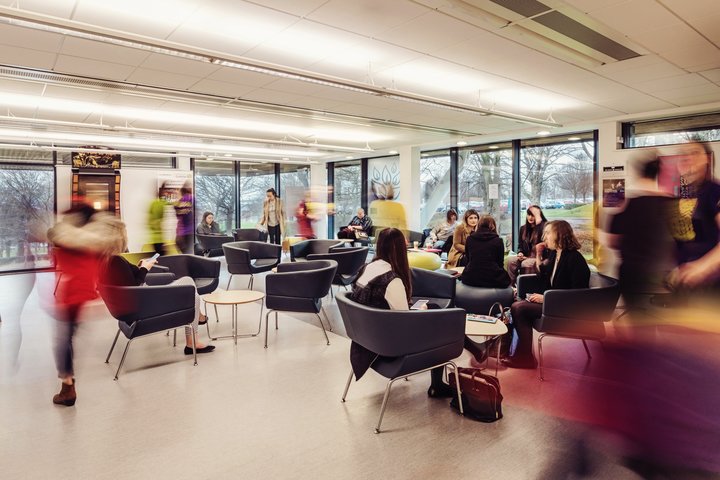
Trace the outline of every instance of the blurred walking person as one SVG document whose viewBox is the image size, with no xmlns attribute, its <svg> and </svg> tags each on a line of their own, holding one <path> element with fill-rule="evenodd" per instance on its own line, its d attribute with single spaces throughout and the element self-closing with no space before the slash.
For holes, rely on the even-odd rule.
<svg viewBox="0 0 720 480">
<path fill-rule="evenodd" d="M 126 249 L 127 239 L 124 224 L 116 217 L 106 212 L 97 212 L 88 205 L 79 205 L 66 212 L 62 220 L 48 231 L 48 240 L 54 244 L 54 255 L 57 268 L 61 275 L 55 298 L 56 333 L 54 347 L 55 358 L 58 375 L 62 383 L 60 392 L 53 397 L 53 403 L 68 406 L 74 405 L 76 400 L 75 379 L 73 356 L 73 338 L 78 327 L 81 310 L 85 303 L 97 297 L 97 279 L 103 260 L 112 254 L 122 252 Z"/>
<path fill-rule="evenodd" d="M 193 242 L 194 238 L 193 229 L 194 225 L 193 212 L 193 200 L 192 189 L 188 181 L 183 186 L 180 191 L 181 198 L 174 205 L 177 218 L 176 237 L 176 244 L 181 253 L 186 254 L 193 254 Z"/>
<path fill-rule="evenodd" d="M 152 244 L 154 251 L 161 255 L 166 255 L 165 238 L 163 228 L 163 224 L 165 216 L 165 209 L 168 204 L 166 197 L 168 194 L 168 188 L 166 183 L 163 183 L 158 193 L 157 197 L 150 205 L 148 216 L 148 225 L 149 243 Z"/>
</svg>

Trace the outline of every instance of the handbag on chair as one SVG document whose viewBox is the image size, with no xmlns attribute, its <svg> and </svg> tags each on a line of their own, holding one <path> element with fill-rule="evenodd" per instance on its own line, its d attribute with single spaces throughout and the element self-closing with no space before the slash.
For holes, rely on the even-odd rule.
<svg viewBox="0 0 720 480">
<path fill-rule="evenodd" d="M 503 417 L 502 404 L 503 397 L 500 390 L 499 380 L 494 376 L 481 373 L 480 369 L 459 367 L 458 372 L 463 406 L 465 416 L 477 421 L 489 423 L 499 420 Z M 452 408 L 459 410 L 457 395 L 449 402 Z M 455 385 L 455 372 L 450 372 L 449 377 L 449 385 Z"/>
</svg>

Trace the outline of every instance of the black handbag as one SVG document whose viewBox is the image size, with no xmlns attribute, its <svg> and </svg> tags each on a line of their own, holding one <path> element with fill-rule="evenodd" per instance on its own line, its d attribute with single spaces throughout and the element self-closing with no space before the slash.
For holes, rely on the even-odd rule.
<svg viewBox="0 0 720 480">
<path fill-rule="evenodd" d="M 500 390 L 499 380 L 494 376 L 483 374 L 480 369 L 459 367 L 458 370 L 464 415 L 474 420 L 487 423 L 495 422 L 503 417 L 502 404 L 503 397 Z M 452 408 L 459 410 L 457 395 L 449 402 Z M 455 372 L 450 372 L 449 377 L 449 385 L 455 385 Z"/>
</svg>

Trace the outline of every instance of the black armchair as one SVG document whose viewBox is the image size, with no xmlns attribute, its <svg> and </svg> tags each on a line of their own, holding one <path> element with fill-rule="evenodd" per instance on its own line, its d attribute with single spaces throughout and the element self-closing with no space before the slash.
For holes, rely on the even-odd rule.
<svg viewBox="0 0 720 480">
<path fill-rule="evenodd" d="M 230 276 L 226 289 L 229 289 L 233 275 L 250 275 L 248 289 L 252 289 L 255 274 L 270 271 L 280 263 L 281 255 L 281 246 L 257 241 L 243 241 L 224 244 L 223 248 Z"/>
<path fill-rule="evenodd" d="M 308 261 L 319 260 L 334 260 L 338 265 L 332 284 L 346 288 L 355 281 L 360 270 L 366 262 L 369 249 L 366 247 L 352 247 L 348 248 L 333 248 L 330 253 L 324 254 L 310 254 L 306 257 Z M 332 288 L 330 289 L 331 295 L 333 294 Z"/>
<path fill-rule="evenodd" d="M 220 267 L 221 262 L 217 260 L 213 260 L 192 255 L 184 254 L 180 255 L 160 256 L 157 261 L 158 265 L 168 268 L 170 273 L 174 274 L 176 278 L 187 276 L 192 278 L 196 286 L 198 294 L 202 295 L 211 293 L 216 290 L 219 284 Z"/>
<path fill-rule="evenodd" d="M 327 254 L 334 248 L 340 248 L 344 247 L 345 243 L 337 240 L 330 240 L 313 239 L 302 241 L 290 246 L 290 251 L 291 261 L 306 260 L 308 255 L 313 254 Z"/>
<path fill-rule="evenodd" d="M 504 288 L 486 288 L 470 286 L 466 285 L 459 281 L 456 288 L 455 305 L 466 310 L 469 313 L 487 315 L 492 305 L 497 302 L 504 307 L 508 307 L 513 303 L 515 296 L 511 286 Z"/>
<path fill-rule="evenodd" d="M 223 235 L 212 235 L 196 234 L 196 237 L 205 256 L 212 257 L 223 256 L 223 251 L 222 246 L 226 243 L 233 242 L 234 240 L 233 236 Z"/>
<path fill-rule="evenodd" d="M 457 280 L 445 270 L 437 271 L 433 271 L 411 267 L 412 294 L 411 303 L 421 299 L 426 299 L 442 308 L 448 308 L 453 307 L 456 294 L 456 290 Z"/>
<path fill-rule="evenodd" d="M 264 232 L 257 229 L 234 229 L 232 232 L 235 241 L 255 241 L 266 242 L 268 234 Z"/>
<path fill-rule="evenodd" d="M 620 295 L 619 289 L 616 279 L 597 273 L 592 273 L 590 279 L 590 287 L 585 289 L 557 290 L 545 290 L 543 306 L 541 317 L 534 322 L 534 329 L 541 333 L 538 338 L 538 344 L 540 379 L 544 381 L 543 370 L 543 358 L 542 339 L 547 336 L 555 336 L 582 340 L 588 359 L 592 359 L 586 340 L 602 340 L 606 335 L 604 323 L 611 320 Z M 537 276 L 532 274 L 518 276 L 518 293 L 524 295 L 528 293 L 536 293 L 540 291 L 540 286 Z"/>
<path fill-rule="evenodd" d="M 266 316 L 265 349 L 268 345 L 268 318 L 270 313 L 275 312 L 275 321 L 276 331 L 278 327 L 278 312 L 312 313 L 317 316 L 326 339 L 327 345 L 330 344 L 324 325 L 319 313 L 322 312 L 328 322 L 328 326 L 330 329 L 330 323 L 322 307 L 322 299 L 328 294 L 337 268 L 337 263 L 332 260 L 316 260 L 298 263 L 285 263 L 278 265 L 277 272 L 267 276 L 266 283 L 266 305 L 268 309 Z"/>
<path fill-rule="evenodd" d="M 108 363 L 121 331 L 128 340 L 114 378 L 116 381 L 123 365 L 131 342 L 139 337 L 181 327 L 192 325 L 195 315 L 194 287 L 190 285 L 138 286 L 125 287 L 105 285 L 100 284 L 99 288 L 100 294 L 112 316 L 118 320 L 118 331 L 104 363 Z M 192 329 L 194 364 L 197 365 L 197 357 L 195 349 L 195 333 Z"/>
<path fill-rule="evenodd" d="M 338 306 L 349 338 L 357 344 L 378 355 L 370 367 L 388 380 L 375 433 L 380 433 L 380 428 L 392 384 L 398 379 L 428 371 L 434 368 L 450 366 L 457 371 L 457 366 L 452 360 L 462 354 L 465 336 L 465 311 L 458 308 L 412 311 L 383 310 L 364 306 L 349 299 L 345 293 L 339 293 L 337 297 Z M 344 403 L 353 375 L 351 370 L 342 398 Z M 460 399 L 460 387 L 456 376 L 456 388 Z M 462 401 L 459 412 L 463 413 Z"/>
</svg>

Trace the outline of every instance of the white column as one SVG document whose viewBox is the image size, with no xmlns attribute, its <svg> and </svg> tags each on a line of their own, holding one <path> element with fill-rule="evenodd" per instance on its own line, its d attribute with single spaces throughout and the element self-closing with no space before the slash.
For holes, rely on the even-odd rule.
<svg viewBox="0 0 720 480">
<path fill-rule="evenodd" d="M 415 231 L 421 231 L 420 216 L 421 193 L 420 188 L 420 151 L 419 147 L 408 146 L 398 147 L 400 170 L 400 196 L 399 200 L 404 206 L 406 211 L 408 228 Z"/>
<path fill-rule="evenodd" d="M 321 163 L 317 164 L 312 164 L 310 168 L 310 184 L 313 195 L 313 201 L 323 203 L 327 202 L 327 168 L 325 163 Z M 323 211 L 313 225 L 314 231 L 317 238 L 323 239 L 327 239 L 327 213 Z"/>
</svg>

